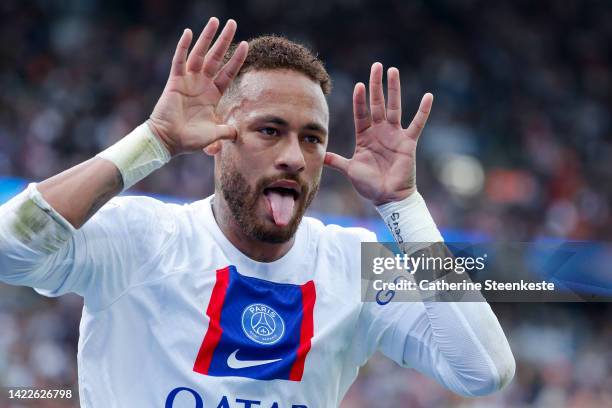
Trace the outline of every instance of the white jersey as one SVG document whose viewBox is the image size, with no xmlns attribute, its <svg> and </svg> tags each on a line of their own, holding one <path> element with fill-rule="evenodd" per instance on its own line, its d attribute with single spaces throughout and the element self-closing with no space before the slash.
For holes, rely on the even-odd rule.
<svg viewBox="0 0 612 408">
<path fill-rule="evenodd" d="M 299 226 L 293 247 L 279 260 L 268 263 L 255 262 L 234 247 L 218 227 L 211 209 L 211 198 L 181 206 L 143 197 L 117 197 L 106 205 L 41 266 L 26 274 L 4 274 L 4 282 L 31 286 L 49 297 L 74 292 L 85 297 L 78 349 L 79 390 L 82 407 L 135 407 L 194 408 L 229 407 L 302 408 L 337 407 L 363 364 L 378 349 L 401 365 L 416 367 L 451 388 L 467 395 L 477 394 L 465 382 L 476 382 L 476 390 L 499 388 L 499 378 L 485 383 L 478 373 L 496 371 L 493 362 L 475 352 L 465 379 L 459 368 L 437 347 L 425 306 L 421 303 L 391 303 L 385 306 L 360 302 L 360 242 L 377 240 L 373 233 L 363 229 L 326 226 L 316 219 L 305 217 Z M 458 328 L 456 320 L 434 311 L 443 325 L 461 344 L 463 332 L 474 332 Z M 482 345 L 468 349 L 482 350 Z"/>
</svg>

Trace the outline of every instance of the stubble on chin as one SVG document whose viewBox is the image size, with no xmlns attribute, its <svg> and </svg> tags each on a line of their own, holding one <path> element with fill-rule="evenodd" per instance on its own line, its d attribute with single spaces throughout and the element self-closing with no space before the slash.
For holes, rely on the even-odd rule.
<svg viewBox="0 0 612 408">
<path fill-rule="evenodd" d="M 264 187 L 279 178 L 296 179 L 290 176 L 278 177 L 274 179 L 261 179 L 254 188 L 249 185 L 247 181 L 239 171 L 226 162 L 222 162 L 219 187 L 233 217 L 236 224 L 247 237 L 267 243 L 284 243 L 291 239 L 295 234 L 306 210 L 314 198 L 319 188 L 319 179 L 313 189 L 308 189 L 302 182 L 303 194 L 306 190 L 306 199 L 296 202 L 297 207 L 289 224 L 284 227 L 278 227 L 256 216 L 257 204 L 262 195 Z"/>
</svg>

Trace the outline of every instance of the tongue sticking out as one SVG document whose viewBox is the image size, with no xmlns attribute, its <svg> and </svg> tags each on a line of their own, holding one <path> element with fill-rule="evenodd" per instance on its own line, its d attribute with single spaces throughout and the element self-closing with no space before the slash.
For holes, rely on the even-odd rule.
<svg viewBox="0 0 612 408">
<path fill-rule="evenodd" d="M 282 227 L 288 225 L 290 221 L 293 214 L 294 204 L 294 199 L 291 195 L 281 194 L 277 192 L 273 191 L 269 191 L 266 195 L 270 203 L 272 209 L 272 213 L 274 220 L 277 225 Z"/>
</svg>

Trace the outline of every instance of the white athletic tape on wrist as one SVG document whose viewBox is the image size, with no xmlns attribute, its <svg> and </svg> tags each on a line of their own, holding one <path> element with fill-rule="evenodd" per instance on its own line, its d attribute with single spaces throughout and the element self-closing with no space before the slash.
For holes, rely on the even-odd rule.
<svg viewBox="0 0 612 408">
<path fill-rule="evenodd" d="M 144 178 L 170 161 L 171 156 L 167 149 L 153 133 L 147 124 L 143 123 L 122 139 L 96 156 L 107 160 L 116 165 L 122 175 L 124 186 L 124 190 L 126 190 Z"/>
<path fill-rule="evenodd" d="M 424 200 L 417 190 L 415 192 L 402 201 L 392 202 L 375 207 L 391 231 L 396 242 L 399 244 L 443 242 L 444 241 L 435 223 L 428 210 Z M 417 250 L 422 248 L 415 247 L 410 250 Z"/>
</svg>

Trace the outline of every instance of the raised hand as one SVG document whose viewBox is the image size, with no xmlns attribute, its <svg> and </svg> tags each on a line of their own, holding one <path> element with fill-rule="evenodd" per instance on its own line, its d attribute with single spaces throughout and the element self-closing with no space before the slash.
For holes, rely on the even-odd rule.
<svg viewBox="0 0 612 408">
<path fill-rule="evenodd" d="M 172 156 L 201 149 L 220 139 L 235 139 L 236 131 L 233 127 L 218 123 L 215 113 L 215 109 L 223 93 L 228 87 L 239 71 L 246 57 L 249 45 L 243 41 L 239 45 L 229 61 L 222 66 L 223 59 L 233 39 L 237 26 L 234 20 L 228 21 L 214 44 L 210 47 L 219 26 L 219 20 L 213 16 L 207 23 L 191 51 L 189 49 L 193 36 L 191 30 L 185 29 L 178 43 L 172 62 L 170 74 L 164 90 L 153 111 L 148 122 L 151 128 L 169 150 Z"/>
<path fill-rule="evenodd" d="M 401 125 L 401 94 L 399 72 L 398 68 L 390 68 L 387 73 L 388 91 L 388 105 L 385 107 L 382 79 L 384 67 L 379 63 L 374 63 L 371 68 L 369 88 L 370 106 L 369 111 L 366 101 L 366 91 L 364 83 L 357 83 L 354 90 L 353 99 L 354 117 L 356 136 L 356 147 L 352 158 L 348 159 L 330 152 L 326 153 L 325 164 L 343 173 L 351 182 L 360 195 L 378 205 L 394 201 L 400 201 L 416 191 L 416 164 L 415 160 L 417 141 L 427 121 L 433 102 L 433 94 L 427 93 L 423 96 L 418 110 L 408 128 L 403 129 Z"/>
</svg>

